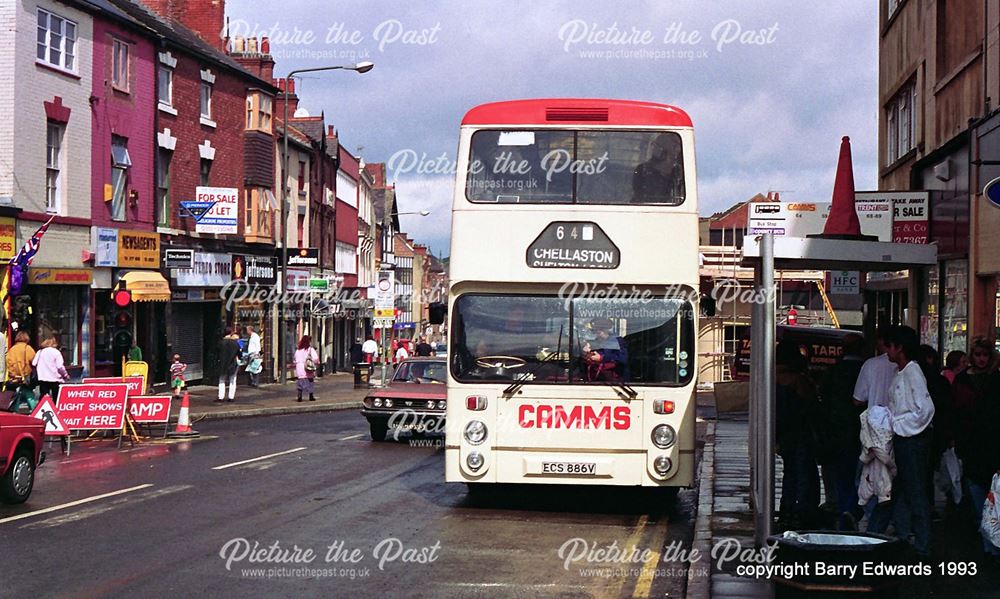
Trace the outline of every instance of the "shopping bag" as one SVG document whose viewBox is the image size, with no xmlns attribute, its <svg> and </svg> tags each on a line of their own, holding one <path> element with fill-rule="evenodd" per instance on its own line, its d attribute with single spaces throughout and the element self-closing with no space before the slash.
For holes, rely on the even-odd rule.
<svg viewBox="0 0 1000 599">
<path fill-rule="evenodd" d="M 985 499 L 980 530 L 984 538 L 990 542 L 995 546 L 1000 547 L 1000 506 L 997 505 L 997 501 L 1000 496 L 1000 472 L 993 476 L 992 483 Z"/>
<path fill-rule="evenodd" d="M 954 448 L 949 448 L 943 454 L 941 460 L 941 470 L 945 483 L 945 490 L 949 492 L 955 504 L 960 504 L 962 497 L 962 465 L 955 452 Z"/>
</svg>

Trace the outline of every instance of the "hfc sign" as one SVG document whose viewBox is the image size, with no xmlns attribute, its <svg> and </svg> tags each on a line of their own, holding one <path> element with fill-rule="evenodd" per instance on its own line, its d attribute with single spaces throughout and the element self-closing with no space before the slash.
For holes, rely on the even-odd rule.
<svg viewBox="0 0 1000 599">
<path fill-rule="evenodd" d="M 860 271 L 830 271 L 829 275 L 830 283 L 830 294 L 847 295 L 856 295 L 860 293 Z"/>
</svg>

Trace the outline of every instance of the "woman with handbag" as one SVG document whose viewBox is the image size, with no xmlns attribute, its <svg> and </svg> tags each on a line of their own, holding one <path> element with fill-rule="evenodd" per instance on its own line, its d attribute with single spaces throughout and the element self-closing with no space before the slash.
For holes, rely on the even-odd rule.
<svg viewBox="0 0 1000 599">
<path fill-rule="evenodd" d="M 32 364 L 36 352 L 30 345 L 30 336 L 24 331 L 19 331 L 15 337 L 15 342 L 6 353 L 6 367 L 9 385 L 13 385 L 15 390 L 11 405 L 10 410 L 16 412 L 22 402 L 26 402 L 30 409 L 34 409 L 36 403 L 33 391 L 35 385 Z"/>
<path fill-rule="evenodd" d="M 303 402 L 303 393 L 308 393 L 309 401 L 315 401 L 314 390 L 314 383 L 315 373 L 319 359 L 318 355 L 315 349 L 311 347 L 311 336 L 305 335 L 299 340 L 298 347 L 294 355 L 294 359 L 297 381 L 296 385 L 297 391 L 297 402 Z"/>
</svg>

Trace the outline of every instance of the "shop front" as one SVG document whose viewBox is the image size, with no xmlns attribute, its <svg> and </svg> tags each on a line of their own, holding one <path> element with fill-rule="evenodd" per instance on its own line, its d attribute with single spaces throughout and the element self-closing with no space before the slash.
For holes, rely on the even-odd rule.
<svg viewBox="0 0 1000 599">
<path fill-rule="evenodd" d="M 179 354 L 181 361 L 187 364 L 186 379 L 190 382 L 203 381 L 210 384 L 217 380 L 218 349 L 226 324 L 226 313 L 222 299 L 222 289 L 232 280 L 232 255 L 228 253 L 207 252 L 195 249 L 181 248 L 165 248 L 165 254 L 188 252 L 190 267 L 170 267 L 177 262 L 166 262 L 165 267 L 170 271 L 171 285 L 171 300 L 168 305 L 166 321 L 168 325 L 167 346 L 167 355 Z"/>
<path fill-rule="evenodd" d="M 21 294 L 13 298 L 11 314 L 12 328 L 30 331 L 33 346 L 37 348 L 43 342 L 53 337 L 57 340 L 68 370 L 74 379 L 88 375 L 90 358 L 89 337 L 91 329 L 90 302 L 90 287 L 93 281 L 93 270 L 89 268 L 67 268 L 31 267 L 28 272 L 27 285 Z"/>
<path fill-rule="evenodd" d="M 272 255 L 233 254 L 231 264 L 232 282 L 224 298 L 231 322 L 241 336 L 246 336 L 246 327 L 252 327 L 261 338 L 263 359 L 261 382 L 271 382 L 274 369 L 275 354 L 274 345 L 276 322 L 273 297 L 278 278 L 278 259 Z"/>
</svg>

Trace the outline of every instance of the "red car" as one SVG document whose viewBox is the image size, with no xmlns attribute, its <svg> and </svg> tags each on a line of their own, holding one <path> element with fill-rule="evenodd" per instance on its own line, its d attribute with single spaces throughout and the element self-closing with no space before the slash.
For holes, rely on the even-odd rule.
<svg viewBox="0 0 1000 599">
<path fill-rule="evenodd" d="M 364 399 L 362 413 L 369 422 L 372 441 L 385 441 L 389 429 L 424 431 L 443 431 L 446 402 L 446 359 L 438 357 L 415 357 L 406 359 L 399 364 L 387 386 L 372 390 Z"/>
<path fill-rule="evenodd" d="M 9 503 L 22 503 L 27 500 L 33 487 L 35 468 L 44 462 L 43 439 L 45 424 L 42 420 L 30 416 L 0 411 L 0 500 Z"/>
</svg>

